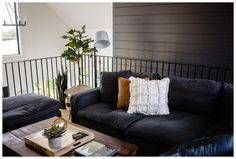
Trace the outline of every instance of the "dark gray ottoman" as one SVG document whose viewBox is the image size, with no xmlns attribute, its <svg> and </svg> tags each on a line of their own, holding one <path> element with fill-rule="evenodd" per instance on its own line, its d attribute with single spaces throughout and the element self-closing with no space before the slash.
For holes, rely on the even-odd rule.
<svg viewBox="0 0 236 159">
<path fill-rule="evenodd" d="M 63 107 L 62 103 L 61 103 L 56 100 L 49 97 L 31 93 L 29 94 L 25 94 L 11 97 L 3 98 L 3 133 L 31 124 L 54 116 L 61 116 L 60 110 L 59 109 Z"/>
</svg>

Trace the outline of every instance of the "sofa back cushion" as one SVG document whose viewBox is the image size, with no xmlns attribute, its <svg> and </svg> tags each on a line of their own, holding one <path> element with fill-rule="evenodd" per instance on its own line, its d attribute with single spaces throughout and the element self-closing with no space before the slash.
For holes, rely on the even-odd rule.
<svg viewBox="0 0 236 159">
<path fill-rule="evenodd" d="M 161 78 L 160 74 L 158 73 L 142 73 L 132 72 L 132 75 L 130 76 L 141 78 L 149 78 L 151 80 L 160 80 Z"/>
<path fill-rule="evenodd" d="M 220 107 L 221 117 L 222 121 L 224 121 L 228 123 L 231 128 L 233 128 L 233 111 L 234 113 L 233 106 L 233 86 L 232 84 L 224 83 L 222 86 L 222 91 L 221 96 Z"/>
<path fill-rule="evenodd" d="M 169 96 L 169 105 L 170 109 L 175 109 L 193 113 L 197 114 L 212 115 L 216 114 L 219 108 L 218 106 L 219 101 L 220 89 L 220 83 L 215 81 L 202 79 L 191 79 L 176 77 L 170 77 Z"/>
<path fill-rule="evenodd" d="M 118 77 L 130 78 L 129 77 L 131 76 L 132 72 L 130 71 L 122 71 L 118 72 L 101 72 L 101 82 L 100 90 L 101 100 L 102 102 L 111 104 L 115 107 L 117 103 L 118 89 Z"/>
<path fill-rule="evenodd" d="M 121 77 L 128 78 L 131 76 L 142 78 L 147 78 L 147 77 L 151 80 L 157 79 L 161 79 L 161 76 L 157 73 L 138 73 L 127 70 L 128 71 L 110 72 L 101 72 L 101 84 L 100 88 L 101 96 L 101 101 L 107 103 L 114 105 L 115 108 L 117 104 L 118 92 L 118 77 Z"/>
</svg>

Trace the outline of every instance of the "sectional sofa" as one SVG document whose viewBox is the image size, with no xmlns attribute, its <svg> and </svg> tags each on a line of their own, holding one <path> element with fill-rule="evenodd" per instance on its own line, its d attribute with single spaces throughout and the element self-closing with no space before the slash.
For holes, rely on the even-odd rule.
<svg viewBox="0 0 236 159">
<path fill-rule="evenodd" d="M 152 115 L 154 116 L 139 114 L 128 114 L 126 109 L 117 109 L 116 107 L 118 88 L 117 78 L 122 77 L 129 78 L 130 76 L 141 77 L 148 77 L 151 79 L 158 79 L 161 77 L 157 74 L 152 74 L 134 73 L 131 71 L 122 71 L 118 72 L 105 72 L 101 73 L 101 84 L 100 88 L 96 88 L 71 96 L 71 105 L 72 121 L 85 126 L 137 145 L 139 146 L 138 153 L 140 155 L 159 155 L 174 148 L 179 145 L 198 139 L 208 137 L 213 137 L 221 135 L 228 135 L 233 136 L 233 84 L 222 83 L 210 80 L 200 79 L 191 79 L 175 77 L 169 77 L 170 79 L 169 94 L 168 94 L 170 114 L 166 115 Z M 222 155 L 232 155 L 234 148 L 230 147 L 225 154 L 222 151 Z"/>
</svg>

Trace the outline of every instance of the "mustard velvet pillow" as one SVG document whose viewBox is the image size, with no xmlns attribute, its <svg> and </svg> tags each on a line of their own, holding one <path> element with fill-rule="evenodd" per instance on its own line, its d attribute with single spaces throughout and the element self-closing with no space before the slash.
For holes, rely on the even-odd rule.
<svg viewBox="0 0 236 159">
<path fill-rule="evenodd" d="M 130 83 L 131 81 L 129 79 L 121 77 L 118 77 L 118 95 L 117 106 L 118 110 L 120 108 L 125 108 L 129 106 L 130 94 Z M 143 79 L 148 80 L 149 80 L 149 77 L 146 77 Z"/>
<path fill-rule="evenodd" d="M 125 108 L 129 106 L 129 101 L 130 97 L 129 86 L 130 82 L 129 79 L 121 77 L 118 77 L 118 93 L 117 108 Z"/>
</svg>

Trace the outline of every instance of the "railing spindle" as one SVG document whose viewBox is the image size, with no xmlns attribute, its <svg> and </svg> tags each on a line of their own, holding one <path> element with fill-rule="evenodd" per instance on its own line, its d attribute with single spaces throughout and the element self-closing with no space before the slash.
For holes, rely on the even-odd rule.
<svg viewBox="0 0 236 159">
<path fill-rule="evenodd" d="M 220 80 L 219 79 L 219 68 L 217 68 L 216 77 L 216 81 Z"/>
<path fill-rule="evenodd" d="M 9 84 L 8 75 L 7 64 L 5 62 L 5 67 L 6 79 L 8 90 L 11 90 L 8 88 L 10 88 Z"/>
<path fill-rule="evenodd" d="M 48 92 L 48 96 L 51 97 L 50 89 L 49 76 L 48 63 L 48 59 L 46 59 L 46 64 L 47 78 L 47 85 L 48 89 L 47 87 Z"/>
<path fill-rule="evenodd" d="M 152 63 L 154 62 L 150 61 L 150 73 L 152 73 Z"/>
<path fill-rule="evenodd" d="M 226 81 L 227 73 L 227 69 L 224 69 L 224 78 L 223 82 L 225 83 Z"/>
<path fill-rule="evenodd" d="M 140 60 L 140 72 L 142 72 L 142 60 Z"/>
<path fill-rule="evenodd" d="M 55 93 L 56 95 L 55 88 L 54 81 L 55 83 L 54 78 L 53 64 L 53 60 L 54 59 L 50 58 L 51 62 L 51 68 L 52 72 L 51 70 L 52 74 L 52 78 L 53 92 L 53 98 L 55 99 L 56 98 Z"/>
<path fill-rule="evenodd" d="M 74 72 L 74 84 L 76 87 L 77 82 L 76 84 L 76 70 L 75 72 L 76 68 L 75 62 L 73 62 Z"/>
<path fill-rule="evenodd" d="M 27 72 L 26 68 L 26 64 L 24 60 L 24 67 L 25 77 L 26 85 L 26 89 L 27 93 L 29 93 L 28 88 L 28 82 L 27 78 L 27 74 L 26 70 Z"/>
<path fill-rule="evenodd" d="M 22 91 L 23 88 L 22 87 L 21 74 L 21 70 L 20 72 L 21 68 L 20 70 L 20 65 L 18 61 L 18 72 L 20 85 L 20 91 L 22 95 L 23 93 L 23 89 Z"/>
<path fill-rule="evenodd" d="M 33 84 L 34 81 L 32 71 L 32 63 L 30 59 L 30 67 L 31 81 L 32 91 L 34 94 L 34 82 Z"/>
<path fill-rule="evenodd" d="M 176 74 L 176 62 L 174 65 L 174 77 Z"/>
<path fill-rule="evenodd" d="M 163 79 L 164 71 L 164 62 L 162 62 L 162 77 Z"/>
<path fill-rule="evenodd" d="M 208 73 L 208 79 L 212 78 L 211 77 L 211 68 L 209 66 L 208 70 L 209 68 Z"/>
<path fill-rule="evenodd" d="M 170 73 L 170 63 L 168 63 L 168 77 Z"/>
<path fill-rule="evenodd" d="M 42 79 L 43 93 L 43 95 L 45 95 L 45 91 L 44 82 L 44 76 L 43 65 L 42 58 L 41 61 L 41 67 Z"/>
<path fill-rule="evenodd" d="M 194 69 L 194 80 L 196 77 L 196 68 L 197 66 L 195 64 Z"/>
<path fill-rule="evenodd" d="M 37 60 L 35 60 L 36 74 L 37 80 L 38 90 L 38 94 L 40 94 L 39 86 L 39 82 L 38 69 L 38 65 Z"/>
<path fill-rule="evenodd" d="M 16 91 L 15 78 L 13 65 L 13 61 L 11 64 L 12 70 L 12 74 L 13 80 L 14 92 L 16 96 Z"/>
<path fill-rule="evenodd" d="M 203 78 L 204 69 L 202 65 L 201 70 L 201 78 Z"/>
<path fill-rule="evenodd" d="M 189 65 L 187 65 L 187 78 L 189 78 Z"/>
<path fill-rule="evenodd" d="M 183 71 L 183 65 L 181 63 L 180 75 L 180 77 L 182 77 Z"/>
</svg>

